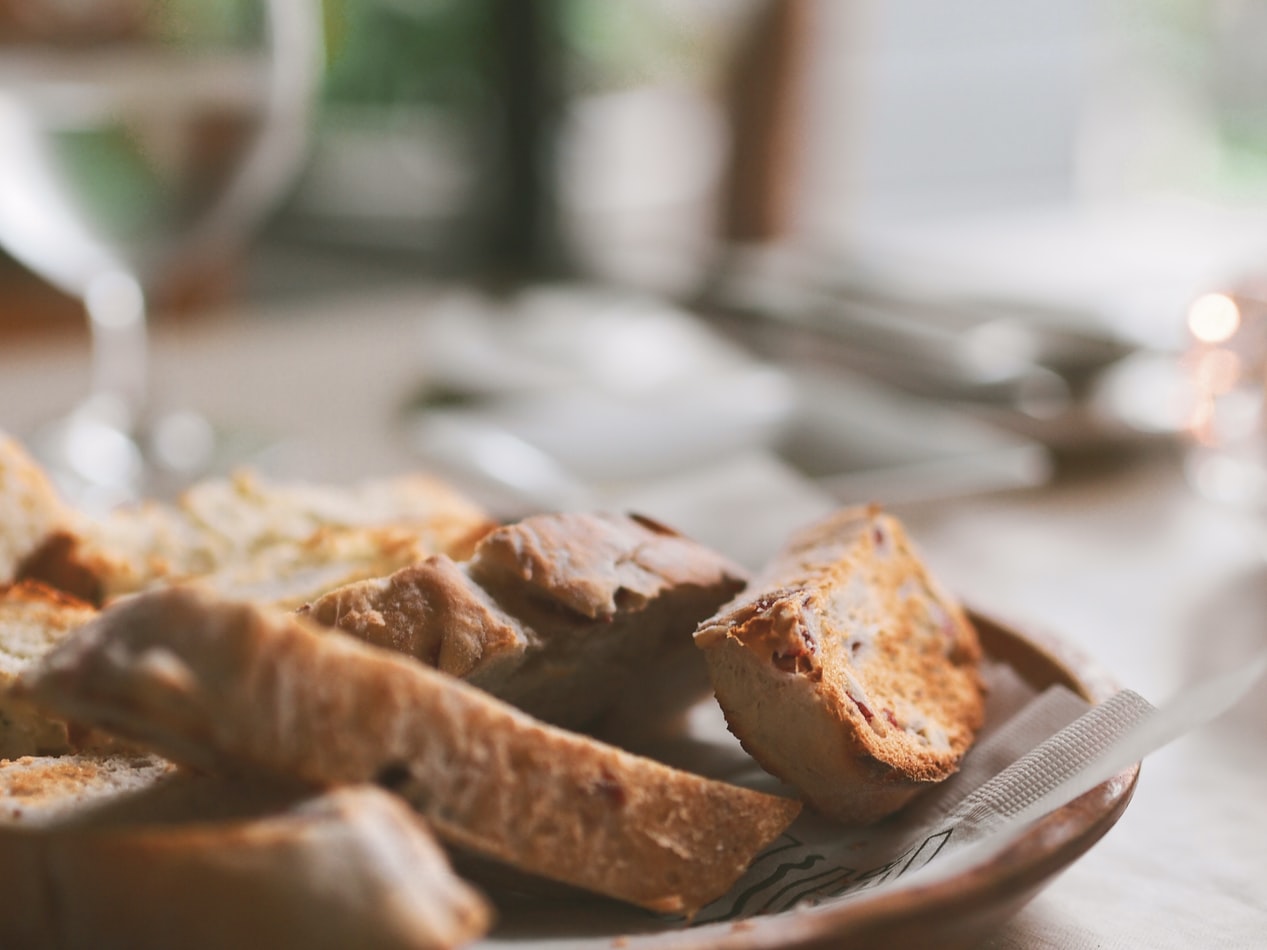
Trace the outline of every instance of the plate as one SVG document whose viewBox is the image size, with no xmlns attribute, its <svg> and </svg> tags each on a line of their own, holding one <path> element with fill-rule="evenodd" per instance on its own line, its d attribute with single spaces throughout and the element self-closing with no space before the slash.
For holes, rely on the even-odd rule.
<svg viewBox="0 0 1267 950">
<path fill-rule="evenodd" d="M 645 947 L 651 950 L 810 948 L 853 950 L 873 947 L 932 948 L 947 950 L 974 947 L 1020 909 L 1056 876 L 1086 852 L 1118 821 L 1131 800 L 1140 773 L 1137 763 L 1035 823 L 1008 848 L 949 878 L 850 900 L 826 900 L 806 912 L 796 909 L 741 920 L 642 935 L 596 932 L 602 928 L 584 927 L 587 937 L 569 936 L 565 945 L 577 948 Z M 986 655 L 1010 668 L 1036 692 L 1059 683 L 1091 703 L 1101 702 L 1119 688 L 1094 662 L 1058 638 L 1025 632 L 976 612 L 972 613 Z M 533 948 L 553 944 L 539 929 L 528 942 Z M 495 931 L 491 945 L 513 947 L 517 940 L 499 940 Z M 596 908 L 577 905 L 577 913 L 593 913 Z"/>
</svg>

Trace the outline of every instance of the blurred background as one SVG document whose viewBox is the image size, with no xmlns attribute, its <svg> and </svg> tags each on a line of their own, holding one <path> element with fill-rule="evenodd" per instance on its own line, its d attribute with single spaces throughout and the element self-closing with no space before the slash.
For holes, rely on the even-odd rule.
<svg viewBox="0 0 1267 950">
<path fill-rule="evenodd" d="M 1253 322 L 1267 242 L 1267 8 L 1247 0 L 969 0 L 952 6 L 925 0 L 329 0 L 312 4 L 323 44 L 301 155 L 249 231 L 167 266 L 149 290 L 156 332 L 181 320 L 265 320 L 282 311 L 298 333 L 303 312 L 350 301 L 426 287 L 441 291 L 412 315 L 436 331 L 417 351 L 418 386 L 402 403 L 419 456 L 457 466 L 453 421 L 515 439 L 512 467 L 540 478 L 500 489 L 559 499 L 559 472 L 588 487 L 662 451 L 650 474 L 691 469 L 751 442 L 777 445 L 776 458 L 835 494 L 888 493 L 899 499 L 1040 483 L 1073 462 L 1177 443 L 1261 442 L 1261 354 L 1239 328 Z M 83 52 L 123 38 L 143 0 L 42 4 L 0 0 L 0 106 L 34 47 Z M 133 137 L 117 131 L 61 136 L 58 157 L 87 206 L 111 215 L 143 204 L 154 173 Z M 7 255 L 0 258 L 0 347 L 14 353 L 29 340 L 86 336 L 81 295 Z M 204 108 L 185 148 L 211 158 L 180 173 L 215 177 L 215 155 L 242 134 L 221 112 Z M 267 20 L 242 0 L 189 5 L 223 32 Z M 1237 313 L 1230 330 L 1194 331 L 1193 304 L 1220 293 Z M 1250 490 L 1223 458 L 1204 479 L 1211 492 Z M 593 439 L 592 432 L 617 429 L 637 450 Z M 687 425 L 640 439 L 669 413 Z M 58 121 L 75 132 L 75 110 Z"/>
<path fill-rule="evenodd" d="M 878 501 L 896 509 L 949 589 L 988 612 L 1060 634 L 1153 699 L 1261 649 L 1267 599 L 1267 4 L 1256 0 L 74 0 L 0 0 L 0 430 L 24 439 L 75 502 L 94 511 L 247 463 L 274 477 L 344 482 L 406 469 L 433 468 L 507 518 L 544 509 L 605 507 L 641 511 L 756 568 L 796 526 L 839 504 Z M 1262 703 L 1148 762 L 1126 834 L 1112 836 L 991 945 L 1018 946 L 1189 946 L 1262 944 L 1262 873 L 1233 860 L 1262 819 Z"/>
<path fill-rule="evenodd" d="M 312 271 L 349 281 L 398 268 L 404 276 L 485 271 L 531 248 L 532 264 L 673 291 L 693 291 L 725 238 L 789 238 L 799 249 L 840 256 L 870 251 L 963 260 L 985 252 L 1002 227 L 1052 255 L 1063 227 L 1171 248 L 1205 222 L 1210 232 L 1188 248 L 1194 270 L 1227 251 L 1258 223 L 1231 212 L 1253 210 L 1267 192 L 1267 71 L 1258 53 L 1267 14 L 1246 0 L 1113 0 L 1110 3 L 972 0 L 950 11 L 926 0 L 324 0 L 326 65 L 311 151 L 291 194 L 256 245 L 234 289 L 251 294 L 305 292 Z M 0 37 L 10 50 L 80 4 L 3 4 Z M 123 170 L 102 162 L 88 188 L 119 188 Z M 781 205 L 758 225 L 724 205 Z M 108 25 L 90 20 L 78 39 L 88 46 Z M 1111 263 L 1117 269 L 1134 264 L 1129 245 Z M 1040 261 L 1011 279 L 1037 282 Z"/>
</svg>

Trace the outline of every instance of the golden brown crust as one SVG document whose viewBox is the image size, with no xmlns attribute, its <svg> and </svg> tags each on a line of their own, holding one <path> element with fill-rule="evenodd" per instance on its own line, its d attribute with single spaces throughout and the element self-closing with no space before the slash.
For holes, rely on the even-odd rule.
<svg viewBox="0 0 1267 950">
<path fill-rule="evenodd" d="M 139 596 L 113 608 L 52 655 L 27 685 L 39 701 L 145 741 L 176 760 L 211 769 L 245 761 L 323 785 L 379 780 L 407 798 L 447 841 L 540 875 L 658 910 L 691 912 L 725 892 L 761 848 L 777 837 L 797 813 L 798 803 L 690 775 L 537 722 L 479 690 L 404 657 L 313 627 L 299 617 L 215 601 L 191 590 L 173 589 Z"/>
<path fill-rule="evenodd" d="M 749 752 L 769 770 L 794 786 L 820 811 L 847 823 L 867 823 L 898 809 L 922 788 L 954 774 L 982 721 L 984 702 L 976 634 L 963 611 L 931 579 L 896 519 L 870 508 L 844 510 L 796 534 L 744 594 L 697 630 L 696 643 L 704 650 L 719 700 L 733 730 Z"/>
<path fill-rule="evenodd" d="M 43 519 L 50 523 L 25 544 L 12 569 L 16 576 L 42 581 L 99 606 L 121 596 L 162 585 L 195 579 L 235 597 L 295 608 L 333 588 L 362 579 L 383 576 L 437 552 L 465 556 L 493 525 L 485 511 L 442 482 L 426 475 L 407 475 L 338 487 L 295 482 L 271 482 L 244 471 L 230 478 L 200 481 L 173 504 L 147 502 L 118 508 L 100 522 L 68 515 Z M 0 493 L 3 489 L 5 455 L 0 451 Z M 0 530 L 0 551 L 3 555 L 4 532 Z"/>
<path fill-rule="evenodd" d="M 323 626 L 336 627 L 372 644 L 408 655 L 451 675 L 464 678 L 484 670 L 488 665 L 511 661 L 523 653 L 529 638 L 514 619 L 508 616 L 448 556 L 435 556 L 386 577 L 358 582 L 336 589 L 298 611 Z"/>
<path fill-rule="evenodd" d="M 682 535 L 642 517 L 600 513 L 563 513 L 532 517 L 489 533 L 478 545 L 471 559 L 472 576 L 489 588 L 510 584 L 530 584 L 535 596 L 551 600 L 591 620 L 608 620 L 622 611 L 632 611 L 661 593 L 667 585 L 741 587 L 747 575 L 741 568 Z"/>
<path fill-rule="evenodd" d="M 51 837 L 46 866 L 58 893 L 59 929 L 63 948 L 99 947 L 104 933 L 133 950 L 145 948 L 255 946 L 312 950 L 367 946 L 389 950 L 427 950 L 460 946 L 485 933 L 493 916 L 489 904 L 454 874 L 423 823 L 392 795 L 365 786 L 328 792 L 283 812 L 242 821 L 143 828 L 93 829 Z"/>
<path fill-rule="evenodd" d="M 0 585 L 0 603 L 11 604 L 21 604 L 36 610 L 45 609 L 59 624 L 66 623 L 71 629 L 78 624 L 67 622 L 68 612 L 77 612 L 86 618 L 95 615 L 96 609 L 88 600 L 76 596 L 72 593 L 33 579 L 21 579 L 10 584 Z"/>
<path fill-rule="evenodd" d="M 52 533 L 61 530 L 71 530 L 78 517 L 62 500 L 45 472 L 17 441 L 0 432 L 0 583 L 7 583 L 17 579 L 20 566 Z"/>
<path fill-rule="evenodd" d="M 695 625 L 743 587 L 745 571 L 714 551 L 645 519 L 609 514 L 544 514 L 493 530 L 479 542 L 469 563 L 458 564 L 442 556 L 403 570 L 385 580 L 370 580 L 336 590 L 315 601 L 306 613 L 317 622 L 339 628 L 369 642 L 399 650 L 471 682 L 539 718 L 565 727 L 588 727 L 634 692 L 645 695 L 649 670 L 672 663 L 689 669 L 659 695 L 657 708 L 642 707 L 641 719 L 665 721 L 707 693 L 707 675 L 690 642 Z"/>
<path fill-rule="evenodd" d="M 0 916 L 0 945 L 65 950 L 126 946 L 131 950 L 265 945 L 300 950 L 370 945 L 388 950 L 420 950 L 461 945 L 486 932 L 492 915 L 486 900 L 456 877 L 422 821 L 394 797 L 367 785 L 320 794 L 302 786 L 272 783 L 261 776 L 223 780 L 186 773 L 156 759 L 70 757 L 26 759 L 0 765 L 0 785 L 9 804 L 0 815 L 0 892 L 5 895 L 5 913 Z"/>
<path fill-rule="evenodd" d="M 97 606 L 103 603 L 107 594 L 107 579 L 113 571 L 111 558 L 93 549 L 79 534 L 63 528 L 50 533 L 22 560 L 15 575 L 18 580 L 29 581 L 46 585 L 62 591 L 78 600 Z"/>
<path fill-rule="evenodd" d="M 11 687 L 16 677 L 31 666 L 73 630 L 86 623 L 96 615 L 96 610 L 89 605 L 63 592 L 34 581 L 22 581 L 0 588 L 0 760 L 30 755 L 61 754 L 85 748 L 109 748 L 114 741 L 91 730 L 78 729 L 58 717 L 49 716 L 22 699 L 12 695 Z"/>
</svg>

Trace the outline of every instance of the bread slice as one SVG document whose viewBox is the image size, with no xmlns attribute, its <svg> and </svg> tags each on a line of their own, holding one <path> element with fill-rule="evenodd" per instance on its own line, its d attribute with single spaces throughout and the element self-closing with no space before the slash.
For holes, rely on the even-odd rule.
<svg viewBox="0 0 1267 950">
<path fill-rule="evenodd" d="M 499 667 L 520 668 L 525 652 L 540 645 L 537 635 L 499 607 L 490 595 L 471 579 L 464 565 L 440 554 L 386 576 L 341 586 L 299 609 L 298 614 L 318 624 L 333 627 L 373 645 L 400 652 L 453 676 L 472 679 L 497 678 Z"/>
<path fill-rule="evenodd" d="M 799 803 L 691 775 L 541 723 L 471 686 L 405 657 L 320 628 L 296 615 L 220 601 L 202 592 L 175 587 L 125 600 L 66 641 L 25 681 L 32 696 L 57 711 L 141 740 L 177 761 L 212 770 L 247 763 L 322 785 L 375 781 L 400 793 L 425 816 L 442 839 L 522 870 L 660 911 L 691 913 L 727 890 L 759 851 L 779 835 L 799 811 Z"/>
<path fill-rule="evenodd" d="M 24 756 L 0 762 L 0 828 L 35 830 L 64 825 L 118 801 L 139 797 L 139 793 L 153 789 L 172 777 L 178 771 L 173 764 L 157 756 L 137 754 L 71 754 L 52 756 Z"/>
<path fill-rule="evenodd" d="M 743 594 L 698 628 L 694 639 L 705 655 L 716 693 L 732 732 L 766 769 L 794 787 L 821 813 L 851 825 L 873 822 L 904 806 L 918 792 L 954 773 L 983 719 L 984 705 L 977 635 L 960 606 L 936 586 L 897 520 L 875 508 L 844 509 L 796 534 Z"/>
<path fill-rule="evenodd" d="M 22 565 L 48 537 L 58 531 L 72 529 L 79 517 L 61 498 L 46 473 L 18 441 L 0 432 L 0 584 L 7 584 L 17 579 Z"/>
<path fill-rule="evenodd" d="M 271 481 L 245 471 L 230 478 L 200 481 L 172 505 L 150 501 L 118 509 L 100 521 L 50 519 L 51 528 L 23 558 L 17 575 L 40 580 L 99 606 L 126 594 L 195 578 L 233 597 L 296 607 L 329 590 L 359 579 L 384 575 L 440 551 L 462 557 L 493 524 L 484 510 L 444 483 L 427 475 L 413 474 L 343 486 Z"/>
<path fill-rule="evenodd" d="M 293 546 L 308 550 L 308 560 L 339 560 L 349 554 L 339 543 L 344 538 L 375 538 L 387 563 L 403 564 L 405 555 L 413 559 L 439 551 L 458 557 L 466 557 L 477 539 L 495 524 L 486 511 L 446 482 L 418 472 L 346 485 L 313 484 L 302 481 L 271 481 L 245 470 L 228 479 L 208 479 L 191 487 L 176 503 L 212 548 L 218 562 L 248 562 L 258 552 Z M 390 573 L 375 566 L 371 577 Z"/>
<path fill-rule="evenodd" d="M 47 715 L 28 702 L 12 694 L 12 686 L 18 676 L 33 665 L 68 634 L 96 616 L 97 611 L 87 604 L 37 582 L 26 581 L 0 589 L 0 760 L 29 755 L 53 755 L 66 753 L 90 743 L 109 746 L 105 736 L 93 736 L 85 730 L 71 730 L 63 719 Z"/>
<path fill-rule="evenodd" d="M 319 598 L 306 611 L 312 619 L 375 643 L 402 651 L 472 683 L 542 720 L 567 727 L 586 727 L 621 702 L 623 697 L 661 679 L 655 668 L 689 667 L 697 675 L 675 677 L 681 687 L 673 698 L 662 694 L 657 709 L 642 707 L 643 717 L 667 717 L 708 693 L 707 674 L 690 641 L 696 625 L 744 587 L 747 572 L 716 552 L 648 519 L 614 514 L 567 513 L 539 515 L 493 530 L 479 541 L 470 560 L 461 564 L 440 556 L 387 577 L 350 585 Z"/>
<path fill-rule="evenodd" d="M 155 759 L 69 757 L 19 760 L 0 766 L 0 784 L 8 804 L 0 817 L 0 946 L 56 950 L 156 950 L 264 946 L 286 950 L 358 947 L 410 950 L 459 946 L 486 932 L 491 909 L 482 897 L 453 874 L 445 856 L 420 819 L 393 795 L 368 785 L 322 793 L 257 777 L 227 781 L 189 773 Z"/>
</svg>

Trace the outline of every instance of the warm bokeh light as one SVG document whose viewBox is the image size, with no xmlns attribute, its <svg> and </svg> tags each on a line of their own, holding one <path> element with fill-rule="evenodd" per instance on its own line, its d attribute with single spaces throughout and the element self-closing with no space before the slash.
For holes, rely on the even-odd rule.
<svg viewBox="0 0 1267 950">
<path fill-rule="evenodd" d="M 1209 293 L 1197 298 L 1190 306 L 1187 316 L 1187 323 L 1190 331 L 1197 340 L 1207 343 L 1219 343 L 1227 341 L 1237 332 L 1241 322 L 1241 314 L 1238 306 L 1233 299 L 1223 293 Z"/>
<path fill-rule="evenodd" d="M 1213 395 L 1221 395 L 1231 391 L 1240 381 L 1243 371 L 1243 362 L 1236 353 L 1225 349 L 1214 349 L 1202 353 L 1195 363 L 1194 373 L 1197 384 L 1203 392 Z"/>
</svg>

